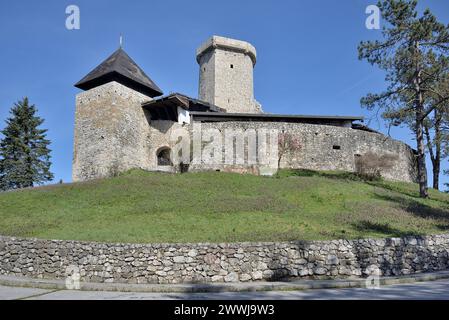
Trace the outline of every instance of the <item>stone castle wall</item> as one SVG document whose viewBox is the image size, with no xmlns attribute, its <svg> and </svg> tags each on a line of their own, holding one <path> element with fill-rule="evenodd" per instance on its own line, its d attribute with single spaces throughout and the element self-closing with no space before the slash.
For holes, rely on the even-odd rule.
<svg viewBox="0 0 449 320">
<path fill-rule="evenodd" d="M 158 166 L 157 161 L 157 152 L 162 148 L 167 147 L 173 150 L 175 142 L 173 140 L 174 132 L 178 129 L 186 129 L 188 133 L 190 128 L 186 125 L 182 125 L 176 122 L 164 120 L 159 120 L 155 121 L 152 121 L 150 126 L 147 128 L 148 132 L 148 137 L 145 148 L 147 152 L 147 155 L 143 162 L 145 163 L 141 168 L 146 170 L 155 171 L 176 171 L 176 167 L 172 167 L 168 168 L 166 167 Z"/>
<path fill-rule="evenodd" d="M 226 130 L 240 130 L 244 132 L 249 129 L 259 130 L 264 129 L 276 129 L 280 134 L 283 130 L 299 140 L 299 148 L 295 150 L 289 150 L 281 157 L 280 168 L 296 168 L 314 170 L 339 170 L 352 172 L 356 171 L 356 157 L 372 152 L 378 155 L 390 155 L 394 156 L 392 167 L 383 169 L 381 173 L 383 177 L 390 180 L 405 181 L 411 182 L 416 181 L 416 162 L 413 151 L 407 144 L 390 138 L 384 135 L 377 133 L 336 126 L 298 123 L 272 122 L 253 122 L 239 121 L 235 122 L 217 122 L 201 123 L 201 130 L 218 129 L 222 136 L 223 142 Z M 223 155 L 223 163 L 214 165 L 201 164 L 192 166 L 192 170 L 201 170 L 205 169 L 244 172 L 252 172 L 258 169 L 248 165 L 233 165 L 225 164 Z"/>
<path fill-rule="evenodd" d="M 449 269 L 449 234 L 425 236 L 413 236 L 401 238 L 294 242 L 267 243 L 137 244 L 101 243 L 54 240 L 24 239 L 0 236 L 0 274 L 5 275 L 55 279 L 63 279 L 77 269 L 83 282 L 146 283 L 181 283 L 238 282 L 264 280 L 276 280 L 284 278 L 340 278 L 348 276 L 368 276 L 378 267 L 382 276 L 403 275 Z"/>
<path fill-rule="evenodd" d="M 171 121 L 152 121 L 141 106 L 142 102 L 152 99 L 116 82 L 115 81 L 78 94 L 76 100 L 73 170 L 72 176 L 74 181 L 86 180 L 114 175 L 132 168 L 141 168 L 146 170 L 177 171 L 177 167 L 162 167 L 157 165 L 157 151 L 163 147 L 173 148 L 175 141 L 170 141 L 173 132 L 178 129 L 183 129 L 192 137 L 193 125 L 181 124 Z M 382 169 L 382 176 L 388 180 L 409 181 L 416 181 L 416 168 L 415 157 L 411 148 L 403 143 L 392 139 L 381 134 L 344 127 L 298 123 L 236 121 L 238 122 L 215 122 L 201 123 L 202 130 L 215 129 L 222 135 L 223 146 L 225 130 L 239 130 L 243 132 L 247 130 L 275 129 L 279 132 L 285 131 L 298 139 L 300 145 L 298 150 L 289 150 L 281 157 L 280 168 L 297 168 L 315 170 L 331 170 L 356 171 L 356 157 L 372 152 L 378 155 L 392 155 L 394 159 L 393 167 Z M 223 148 L 221 162 L 210 164 L 204 163 L 195 158 L 189 169 L 193 171 L 208 170 L 217 170 L 259 174 L 264 170 L 261 166 L 250 164 L 226 164 Z"/>
</svg>

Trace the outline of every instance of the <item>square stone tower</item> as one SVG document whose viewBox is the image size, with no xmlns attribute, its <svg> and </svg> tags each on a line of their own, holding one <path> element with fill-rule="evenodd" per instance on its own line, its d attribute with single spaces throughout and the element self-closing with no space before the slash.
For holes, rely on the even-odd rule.
<svg viewBox="0 0 449 320">
<path fill-rule="evenodd" d="M 72 181 L 79 181 L 111 176 L 132 168 L 146 168 L 149 157 L 150 159 L 147 133 L 149 125 L 147 117 L 141 104 L 163 94 L 161 90 L 126 53 L 124 49 L 120 48 L 110 56 L 75 85 L 77 87 L 85 91 L 78 94 L 76 98 L 75 128 L 74 137 L 74 151 L 72 171 Z"/>
<path fill-rule="evenodd" d="M 229 113 L 262 113 L 260 105 L 254 98 L 253 73 L 253 69 L 256 62 L 256 49 L 248 42 L 218 36 L 214 36 L 210 38 L 197 49 L 196 57 L 200 68 L 199 85 L 199 99 L 208 102 L 224 109 Z"/>
</svg>

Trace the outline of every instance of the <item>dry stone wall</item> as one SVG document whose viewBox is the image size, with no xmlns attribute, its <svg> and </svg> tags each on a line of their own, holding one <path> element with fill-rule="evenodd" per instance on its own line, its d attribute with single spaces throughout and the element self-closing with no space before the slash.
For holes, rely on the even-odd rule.
<svg viewBox="0 0 449 320">
<path fill-rule="evenodd" d="M 276 280 L 284 278 L 340 278 L 348 276 L 366 276 L 372 272 L 373 267 L 378 267 L 383 276 L 403 275 L 449 269 L 449 234 L 442 235 L 414 236 L 403 238 L 344 240 L 299 242 L 261 243 L 137 244 L 100 243 L 54 240 L 26 239 L 0 236 L 0 274 L 41 278 L 63 279 L 74 270 L 78 270 L 82 281 L 92 282 L 143 283 L 187 283 L 238 282 L 264 280 Z"/>
</svg>

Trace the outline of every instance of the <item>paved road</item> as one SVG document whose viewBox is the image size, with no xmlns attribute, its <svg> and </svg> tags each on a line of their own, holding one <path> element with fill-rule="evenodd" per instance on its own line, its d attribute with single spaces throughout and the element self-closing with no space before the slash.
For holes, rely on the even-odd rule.
<svg viewBox="0 0 449 320">
<path fill-rule="evenodd" d="M 449 279 L 444 280 L 385 286 L 378 289 L 365 289 L 361 288 L 294 291 L 245 292 L 241 293 L 235 292 L 207 293 L 136 293 L 93 291 L 51 290 L 0 286 L 0 299 L 9 299 L 54 300 L 67 299 L 71 300 L 75 299 L 80 300 L 102 300 L 106 299 L 121 300 L 186 299 L 190 300 L 205 299 L 222 299 L 224 300 L 255 299 L 335 299 L 440 299 L 449 300 Z"/>
</svg>

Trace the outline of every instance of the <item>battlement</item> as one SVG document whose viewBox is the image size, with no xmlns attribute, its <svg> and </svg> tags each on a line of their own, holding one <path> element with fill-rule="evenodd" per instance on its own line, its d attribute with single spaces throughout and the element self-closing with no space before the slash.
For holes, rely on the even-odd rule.
<svg viewBox="0 0 449 320">
<path fill-rule="evenodd" d="M 242 53 L 249 56 L 252 59 L 253 67 L 256 63 L 256 50 L 254 46 L 247 42 L 243 41 L 214 35 L 203 43 L 196 51 L 196 59 L 199 64 L 202 56 L 210 50 L 217 49 L 239 53 Z"/>
</svg>

